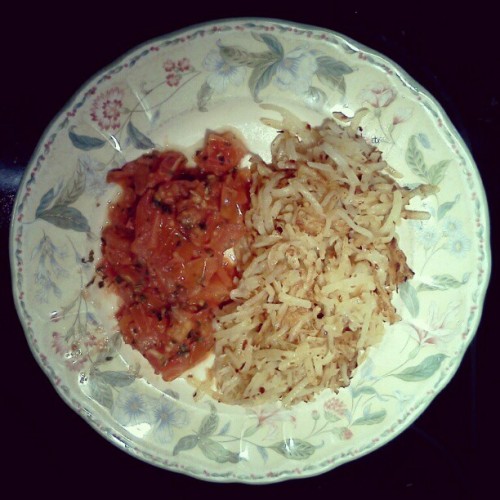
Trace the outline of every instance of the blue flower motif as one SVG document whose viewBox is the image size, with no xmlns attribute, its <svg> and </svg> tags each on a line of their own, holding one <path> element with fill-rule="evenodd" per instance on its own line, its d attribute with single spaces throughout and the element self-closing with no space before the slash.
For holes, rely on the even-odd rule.
<svg viewBox="0 0 500 500">
<path fill-rule="evenodd" d="M 104 170 L 105 165 L 89 155 L 81 155 L 78 159 L 79 166 L 85 175 L 85 183 L 87 192 L 92 193 L 97 198 L 101 197 L 109 187 L 109 185 L 106 181 L 106 176 Z"/>
<path fill-rule="evenodd" d="M 47 303 L 51 292 L 56 298 L 61 298 L 62 294 L 61 290 L 54 281 L 51 280 L 47 274 L 43 271 L 37 271 L 35 274 L 35 296 L 38 301 L 43 303 Z"/>
<path fill-rule="evenodd" d="M 246 68 L 242 66 L 234 66 L 229 64 L 223 59 L 218 50 L 214 49 L 208 53 L 203 62 L 203 66 L 206 70 L 211 72 L 207 79 L 207 83 L 212 89 L 218 93 L 221 93 L 225 91 L 229 85 L 241 85 L 244 81 L 246 72 Z"/>
<path fill-rule="evenodd" d="M 156 439 L 163 443 L 168 443 L 172 440 L 174 433 L 174 427 L 180 428 L 188 424 L 188 417 L 187 412 L 183 409 L 177 408 L 175 402 L 163 397 L 159 399 L 158 403 L 153 410 L 154 423 L 152 431 L 152 436 Z"/>
<path fill-rule="evenodd" d="M 393 395 L 397 400 L 399 404 L 399 411 L 402 412 L 404 411 L 408 404 L 408 402 L 412 400 L 412 397 L 405 394 L 398 390 L 395 390 L 393 394 Z"/>
<path fill-rule="evenodd" d="M 47 304 L 51 292 L 57 297 L 61 297 L 61 291 L 56 282 L 61 278 L 67 276 L 68 272 L 65 270 L 60 261 L 66 257 L 66 252 L 64 248 L 57 247 L 48 236 L 44 234 L 40 241 L 33 250 L 32 255 L 33 260 L 38 260 L 34 277 L 35 287 L 35 294 L 38 300 Z"/>
<path fill-rule="evenodd" d="M 279 88 L 283 90 L 289 90 L 295 93 L 300 94 L 307 92 L 311 85 L 312 78 L 317 70 L 317 63 L 315 57 L 308 51 L 302 48 L 296 48 L 287 55 L 278 63 L 274 80 L 274 84 Z"/>
<path fill-rule="evenodd" d="M 130 389 L 126 388 L 119 393 L 113 408 L 113 416 L 123 425 L 135 425 L 143 423 L 153 423 L 153 417 L 150 402 L 146 396 Z"/>
<path fill-rule="evenodd" d="M 440 232 L 438 231 L 436 227 L 432 226 L 428 227 L 429 226 L 419 226 L 416 232 L 417 240 L 422 244 L 423 248 L 427 250 L 433 247 L 439 240 L 441 236 Z"/>
<path fill-rule="evenodd" d="M 446 243 L 446 247 L 451 254 L 457 257 L 461 257 L 467 254 L 471 247 L 471 241 L 469 238 L 459 231 L 458 231 L 450 237 Z"/>
<path fill-rule="evenodd" d="M 446 218 L 443 222 L 443 235 L 448 236 L 463 232 L 462 231 L 462 223 L 458 220 L 454 218 Z"/>
</svg>

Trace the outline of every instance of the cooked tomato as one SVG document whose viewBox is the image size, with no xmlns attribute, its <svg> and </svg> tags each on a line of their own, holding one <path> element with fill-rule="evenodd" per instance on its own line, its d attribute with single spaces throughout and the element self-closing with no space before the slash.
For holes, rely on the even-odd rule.
<svg viewBox="0 0 500 500">
<path fill-rule="evenodd" d="M 176 151 L 154 152 L 143 156 L 108 174 L 108 182 L 118 183 L 122 189 L 121 196 L 110 209 L 109 223 L 102 232 L 102 247 L 103 259 L 99 267 L 105 280 L 123 301 L 117 315 L 123 338 L 146 357 L 157 372 L 167 380 L 174 378 L 203 359 L 214 345 L 212 323 L 217 309 L 229 299 L 238 271 L 233 263 L 223 253 L 234 247 L 245 234 L 244 215 L 249 206 L 249 192 L 250 176 L 248 170 L 236 169 L 247 150 L 232 133 L 218 134 L 207 134 L 205 146 L 195 157 L 196 167 L 187 167 L 186 157 Z"/>
<path fill-rule="evenodd" d="M 205 147 L 196 153 L 196 163 L 205 171 L 218 175 L 226 173 L 238 166 L 244 156 L 247 152 L 242 143 L 237 139 L 235 135 L 230 132 L 221 134 L 211 133 L 206 137 Z"/>
</svg>

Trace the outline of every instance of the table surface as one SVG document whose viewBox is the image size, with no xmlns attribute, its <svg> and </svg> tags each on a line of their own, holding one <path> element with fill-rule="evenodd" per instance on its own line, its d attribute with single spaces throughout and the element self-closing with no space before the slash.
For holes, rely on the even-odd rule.
<svg viewBox="0 0 500 500">
<path fill-rule="evenodd" d="M 438 99 L 469 146 L 486 187 L 492 221 L 495 225 L 495 209 L 499 194 L 493 178 L 498 156 L 494 151 L 500 130 L 500 81 L 490 70 L 498 61 L 498 48 L 492 16 L 478 4 L 466 11 L 430 12 L 415 5 L 404 15 L 374 2 L 371 8 L 334 6 L 309 13 L 291 4 L 285 11 L 274 5 L 244 9 L 235 4 L 218 3 L 209 7 L 178 7 L 174 14 L 165 6 L 154 9 L 146 3 L 127 15 L 114 5 L 93 7 L 88 3 L 76 6 L 74 12 L 59 12 L 57 18 L 45 4 L 27 18 L 21 5 L 3 19 L 0 49 L 2 64 L 0 115 L 0 250 L 2 311 L 7 365 L 4 369 L 2 407 L 4 454 L 8 459 L 8 479 L 20 489 L 28 488 L 27 480 L 57 497 L 86 490 L 86 496 L 95 492 L 119 494 L 141 484 L 145 493 L 157 490 L 187 496 L 194 492 L 223 495 L 248 492 L 249 486 L 208 483 L 157 468 L 137 460 L 109 444 L 60 399 L 30 353 L 12 301 L 8 241 L 10 215 L 18 183 L 44 129 L 82 83 L 125 52 L 144 41 L 195 23 L 224 18 L 257 16 L 289 20 L 333 29 L 387 55 L 399 64 Z M 377 493 L 396 498 L 434 498 L 446 493 L 457 498 L 468 497 L 478 487 L 480 472 L 484 471 L 483 448 L 492 447 L 494 414 L 488 409 L 493 383 L 493 327 L 490 287 L 481 325 L 455 377 L 411 427 L 381 449 L 320 476 L 262 487 L 266 493 L 297 493 L 330 494 L 356 491 L 359 498 Z"/>
</svg>

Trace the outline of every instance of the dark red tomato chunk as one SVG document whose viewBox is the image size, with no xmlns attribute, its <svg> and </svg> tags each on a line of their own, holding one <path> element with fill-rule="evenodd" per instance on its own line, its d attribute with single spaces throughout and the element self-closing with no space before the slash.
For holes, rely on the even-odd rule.
<svg viewBox="0 0 500 500">
<path fill-rule="evenodd" d="M 229 133 L 217 135 L 212 133 L 207 136 L 204 147 L 195 157 L 197 167 L 188 167 L 186 157 L 177 151 L 154 152 L 141 157 L 108 174 L 107 181 L 121 185 L 122 193 L 109 212 L 109 223 L 102 232 L 102 260 L 98 268 L 105 280 L 123 301 L 116 317 L 125 341 L 138 349 L 165 380 L 172 380 L 207 356 L 214 344 L 212 323 L 217 308 L 228 301 L 238 272 L 233 261 L 224 255 L 227 250 L 233 248 L 246 233 L 244 215 L 250 204 L 249 190 L 250 176 L 248 170 L 236 168 L 247 151 L 242 143 Z"/>
</svg>

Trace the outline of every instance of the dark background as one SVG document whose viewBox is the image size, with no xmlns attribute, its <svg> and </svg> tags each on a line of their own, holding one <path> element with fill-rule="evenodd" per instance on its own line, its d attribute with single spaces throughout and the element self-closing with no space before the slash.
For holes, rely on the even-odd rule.
<svg viewBox="0 0 500 500">
<path fill-rule="evenodd" d="M 164 471 L 129 456 L 106 441 L 60 399 L 30 353 L 11 298 L 8 246 L 9 219 L 17 183 L 47 125 L 86 80 L 137 44 L 192 24 L 230 17 L 270 17 L 314 25 L 338 31 L 392 58 L 438 99 L 469 146 L 483 179 L 489 200 L 493 236 L 499 192 L 496 171 L 499 167 L 498 145 L 500 141 L 500 79 L 497 75 L 500 46 L 495 15 L 478 1 L 449 10 L 402 2 L 396 10 L 382 2 L 373 2 L 367 7 L 347 2 L 285 4 L 267 2 L 262 5 L 221 2 L 200 5 L 138 2 L 129 5 L 80 3 L 60 9 L 47 3 L 35 8 L 22 4 L 11 5 L 3 15 L 0 31 L 0 293 L 2 353 L 0 364 L 1 381 L 2 453 L 4 458 L 2 490 L 11 485 L 20 493 L 34 486 L 55 498 L 104 495 L 129 498 L 138 489 L 142 496 L 191 497 L 196 493 L 204 495 L 298 495 L 404 498 L 476 498 L 495 477 L 488 472 L 498 459 L 488 457 L 497 450 L 498 346 L 493 294 L 495 281 L 492 277 L 481 325 L 454 379 L 409 429 L 385 446 L 367 456 L 316 477 L 263 486 L 215 484 Z"/>
</svg>

